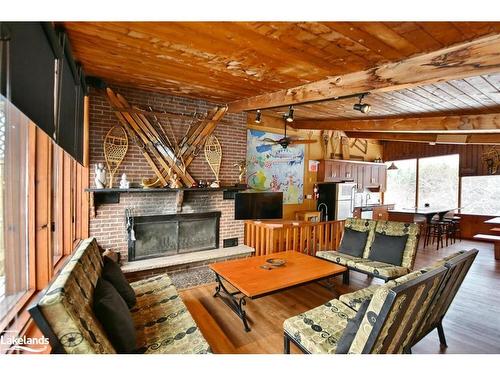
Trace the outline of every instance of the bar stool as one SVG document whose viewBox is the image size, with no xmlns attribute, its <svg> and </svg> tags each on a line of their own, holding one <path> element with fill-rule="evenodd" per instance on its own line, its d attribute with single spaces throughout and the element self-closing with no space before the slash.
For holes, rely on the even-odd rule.
<svg viewBox="0 0 500 375">
<path fill-rule="evenodd" d="M 448 227 L 447 236 L 450 240 L 450 243 L 455 243 L 458 237 L 459 241 L 461 241 L 461 236 L 460 221 L 461 217 L 459 216 L 455 216 L 453 213 L 449 216 L 445 216 L 443 220 L 448 223 Z"/>
<path fill-rule="evenodd" d="M 438 249 L 444 247 L 444 241 L 446 241 L 446 245 L 448 245 L 448 239 L 449 223 L 443 220 L 444 221 L 435 220 L 433 219 L 427 226 L 426 234 L 424 244 L 424 246 L 428 246 L 436 241 L 437 245 L 436 250 L 440 250 Z"/>
</svg>

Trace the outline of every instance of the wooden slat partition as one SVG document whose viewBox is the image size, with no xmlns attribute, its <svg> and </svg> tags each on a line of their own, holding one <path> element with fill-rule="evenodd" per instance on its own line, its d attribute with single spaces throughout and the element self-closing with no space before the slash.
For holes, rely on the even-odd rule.
<svg viewBox="0 0 500 375">
<path fill-rule="evenodd" d="M 251 247 L 255 248 L 255 256 L 268 255 L 276 252 L 293 250 L 305 253 L 311 255 L 315 255 L 317 251 L 337 249 L 341 239 L 344 226 L 344 221 L 312 222 L 300 221 L 271 220 L 267 221 L 245 221 L 245 244 Z"/>
</svg>

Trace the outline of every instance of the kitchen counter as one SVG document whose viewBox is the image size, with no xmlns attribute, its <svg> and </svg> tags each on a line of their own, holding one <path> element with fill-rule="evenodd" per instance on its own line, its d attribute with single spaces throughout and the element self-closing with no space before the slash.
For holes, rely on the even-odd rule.
<svg viewBox="0 0 500 375">
<path fill-rule="evenodd" d="M 375 208 L 385 208 L 390 209 L 394 208 L 395 205 L 393 204 L 369 204 L 367 205 L 359 206 L 355 206 L 355 209 L 361 209 L 361 211 L 371 211 Z"/>
<path fill-rule="evenodd" d="M 388 210 L 393 209 L 395 205 L 393 204 L 368 204 L 370 205 L 357 206 L 354 208 L 353 217 L 358 218 L 368 219 L 383 220 L 388 220 Z"/>
</svg>

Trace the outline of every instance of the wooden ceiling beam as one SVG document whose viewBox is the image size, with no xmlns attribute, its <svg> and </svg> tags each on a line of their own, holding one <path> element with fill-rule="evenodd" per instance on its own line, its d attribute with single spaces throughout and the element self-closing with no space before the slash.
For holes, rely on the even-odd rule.
<svg viewBox="0 0 500 375">
<path fill-rule="evenodd" d="M 290 126 L 296 129 L 323 130 L 334 130 L 364 132 L 391 132 L 395 133 L 399 132 L 414 133 L 435 133 L 448 132 L 463 133 L 500 132 L 500 113 L 489 114 L 454 116 L 420 117 L 412 118 L 397 118 L 354 120 L 296 120 Z"/>
<path fill-rule="evenodd" d="M 424 134 L 420 133 L 389 133 L 367 132 L 344 132 L 350 138 L 354 138 L 371 139 L 383 141 L 411 142 L 422 143 L 451 144 L 500 144 L 500 133 L 463 134 L 457 133 Z"/>
<path fill-rule="evenodd" d="M 422 85 L 496 72 L 500 71 L 500 33 L 427 53 L 412 57 L 393 63 L 388 63 L 370 69 L 329 78 L 286 89 L 235 101 L 228 104 L 230 112 L 237 112 L 316 102 L 367 92 L 384 92 L 410 88 Z"/>
</svg>

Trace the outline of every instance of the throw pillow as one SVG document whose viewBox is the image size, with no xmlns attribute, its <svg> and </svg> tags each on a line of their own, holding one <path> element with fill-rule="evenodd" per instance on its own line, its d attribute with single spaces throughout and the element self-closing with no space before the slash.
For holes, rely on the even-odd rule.
<svg viewBox="0 0 500 375">
<path fill-rule="evenodd" d="M 107 257 L 114 261 L 115 263 L 120 264 L 121 254 L 118 252 L 108 249 L 102 253 L 103 258 L 104 257 Z"/>
<path fill-rule="evenodd" d="M 337 344 L 336 354 L 348 354 L 351 345 L 361 324 L 362 321 L 371 300 L 371 298 L 364 301 L 360 307 L 356 315 L 353 319 L 349 319 L 347 326 L 344 330 L 342 335 Z"/>
<path fill-rule="evenodd" d="M 129 308 L 132 308 L 136 303 L 136 296 L 134 291 L 130 285 L 127 281 L 119 265 L 111 259 L 108 256 L 103 257 L 104 265 L 102 273 L 102 277 L 106 280 L 111 283 L 125 301 Z"/>
<path fill-rule="evenodd" d="M 136 341 L 136 333 L 131 315 L 126 303 L 111 283 L 102 278 L 99 278 L 94 291 L 94 300 L 93 307 L 94 313 L 101 324 L 115 350 L 119 353 L 131 353 L 135 351 L 137 346 Z"/>
<path fill-rule="evenodd" d="M 369 232 L 367 231 L 362 232 L 354 230 L 350 228 L 344 228 L 344 232 L 338 252 L 346 254 L 351 256 L 358 257 L 362 257 L 366 244 Z"/>
<path fill-rule="evenodd" d="M 403 253 L 408 239 L 408 235 L 399 236 L 395 236 L 387 235 L 381 233 L 375 232 L 375 237 L 373 242 L 371 248 L 368 258 L 371 260 L 395 265 L 400 267 L 403 257 Z"/>
</svg>

